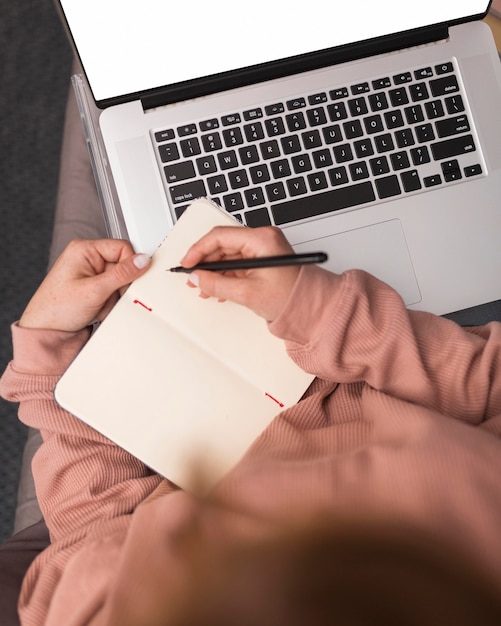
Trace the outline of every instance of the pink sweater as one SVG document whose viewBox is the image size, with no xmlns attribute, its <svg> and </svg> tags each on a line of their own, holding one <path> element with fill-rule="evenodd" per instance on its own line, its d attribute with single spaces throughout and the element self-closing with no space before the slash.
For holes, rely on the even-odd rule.
<svg viewBox="0 0 501 626">
<path fill-rule="evenodd" d="M 237 533 L 250 524 L 256 533 L 270 520 L 288 518 L 311 507 L 336 513 L 359 512 L 415 522 L 449 539 L 454 538 L 463 550 L 480 563 L 501 584 L 501 324 L 495 323 L 470 331 L 430 314 L 408 311 L 394 291 L 361 271 L 346 272 L 341 280 L 318 268 L 304 268 L 282 316 L 270 325 L 271 332 L 285 340 L 291 358 L 318 377 L 300 404 L 278 415 L 237 466 L 218 485 L 216 492 L 234 511 L 209 515 L 204 527 L 208 538 L 219 533 Z M 20 604 L 23 625 L 120 624 L 120 615 L 138 616 L 150 598 L 155 580 L 173 580 L 176 570 L 175 533 L 197 514 L 197 500 L 146 468 L 141 463 L 59 408 L 51 398 L 56 381 L 86 340 L 89 332 L 69 333 L 22 329 L 13 325 L 14 358 L 1 379 L 1 394 L 20 403 L 20 420 L 42 431 L 44 443 L 36 455 L 33 467 L 39 501 L 51 535 L 52 545 L 35 561 L 25 579 Z"/>
</svg>

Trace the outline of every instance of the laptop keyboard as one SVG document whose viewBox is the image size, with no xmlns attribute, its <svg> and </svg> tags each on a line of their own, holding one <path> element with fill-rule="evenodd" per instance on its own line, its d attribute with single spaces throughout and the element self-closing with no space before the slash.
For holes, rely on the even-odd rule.
<svg viewBox="0 0 501 626">
<path fill-rule="evenodd" d="M 284 225 L 337 211 L 350 209 L 432 189 L 483 174 L 483 165 L 460 81 L 452 60 L 433 67 L 425 67 L 360 83 L 338 86 L 328 91 L 301 95 L 291 99 L 240 111 L 233 111 L 216 118 L 198 120 L 180 127 L 155 129 L 152 134 L 167 194 L 177 219 L 192 200 L 204 196 L 210 197 L 248 226 Z"/>
</svg>

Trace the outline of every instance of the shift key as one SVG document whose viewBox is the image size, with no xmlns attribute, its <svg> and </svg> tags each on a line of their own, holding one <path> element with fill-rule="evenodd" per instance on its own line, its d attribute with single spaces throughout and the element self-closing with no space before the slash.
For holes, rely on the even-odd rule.
<svg viewBox="0 0 501 626">
<path fill-rule="evenodd" d="M 472 135 L 466 135 L 434 143 L 430 146 L 435 160 L 442 160 L 476 151 L 474 140 Z"/>
</svg>

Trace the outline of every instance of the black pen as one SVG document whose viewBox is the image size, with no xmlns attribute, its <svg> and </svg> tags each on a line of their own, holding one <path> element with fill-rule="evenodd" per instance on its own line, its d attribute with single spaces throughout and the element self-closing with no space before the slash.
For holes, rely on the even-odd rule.
<svg viewBox="0 0 501 626">
<path fill-rule="evenodd" d="M 172 267 L 168 271 L 180 273 L 190 273 L 197 270 L 222 271 L 275 267 L 291 265 L 298 265 L 323 263 L 328 260 L 328 255 L 324 252 L 314 252 L 310 253 L 292 254 L 285 255 L 235 259 L 201 263 L 188 268 L 181 266 Z"/>
</svg>

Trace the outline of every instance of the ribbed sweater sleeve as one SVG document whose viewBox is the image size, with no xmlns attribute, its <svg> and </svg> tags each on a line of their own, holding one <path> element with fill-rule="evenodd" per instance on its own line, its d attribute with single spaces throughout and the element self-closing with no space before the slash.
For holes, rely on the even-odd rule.
<svg viewBox="0 0 501 626">
<path fill-rule="evenodd" d="M 394 397 L 432 409 L 475 425 L 501 412 L 501 324 L 493 323 L 470 333 L 452 321 L 423 312 L 408 310 L 396 292 L 367 273 L 355 269 L 339 277 L 316 267 L 303 267 L 293 292 L 281 315 L 269 326 L 272 333 L 286 341 L 289 354 L 301 367 L 321 378 L 342 383 L 366 382 L 370 387 Z"/>
</svg>

